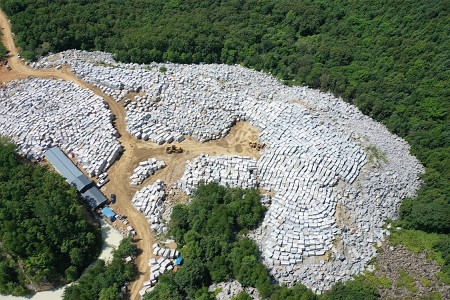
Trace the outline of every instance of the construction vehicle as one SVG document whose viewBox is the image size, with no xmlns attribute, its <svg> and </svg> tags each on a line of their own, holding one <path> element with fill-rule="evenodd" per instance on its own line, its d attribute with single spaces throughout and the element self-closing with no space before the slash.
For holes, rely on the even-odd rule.
<svg viewBox="0 0 450 300">
<path fill-rule="evenodd" d="M 183 149 L 180 147 L 175 145 L 171 145 L 166 147 L 166 152 L 167 154 L 178 153 L 183 153 Z"/>
<path fill-rule="evenodd" d="M 253 148 L 254 148 L 259 151 L 265 148 L 266 144 L 262 143 L 259 143 L 255 141 L 250 141 L 249 144 L 250 147 Z"/>
</svg>

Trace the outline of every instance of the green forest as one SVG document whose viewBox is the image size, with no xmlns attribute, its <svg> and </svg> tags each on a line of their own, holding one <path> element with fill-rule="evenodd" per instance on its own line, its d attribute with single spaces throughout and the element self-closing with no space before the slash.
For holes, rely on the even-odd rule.
<svg viewBox="0 0 450 300">
<path fill-rule="evenodd" d="M 144 300 L 201 298 L 208 297 L 207 287 L 213 282 L 225 281 L 232 277 L 247 285 L 256 287 L 266 297 L 271 293 L 272 284 L 267 270 L 260 260 L 258 248 L 254 241 L 247 238 L 238 238 L 237 233 L 256 227 L 264 216 L 265 209 L 260 203 L 259 193 L 255 190 L 245 191 L 241 189 L 228 189 L 216 183 L 206 185 L 200 184 L 188 205 L 178 205 L 174 207 L 171 217 L 170 230 L 170 235 L 174 237 L 185 261 L 182 267 L 174 274 L 167 274 L 160 278 L 155 290 L 145 296 Z"/>
<path fill-rule="evenodd" d="M 56 285 L 76 280 L 80 274 L 93 260 L 98 255 L 101 244 L 101 235 L 99 225 L 88 220 L 87 211 L 83 206 L 75 188 L 71 186 L 58 174 L 40 166 L 28 163 L 25 159 L 16 154 L 16 146 L 7 139 L 0 136 L 0 294 L 26 295 L 32 292 L 29 287 L 38 288 L 43 285 Z"/>
<path fill-rule="evenodd" d="M 4 45 L 0 42 L 0 59 L 4 58 L 5 56 L 8 52 Z M 2 37 L 2 33 L 0 31 L 0 38 Z"/>
<path fill-rule="evenodd" d="M 64 292 L 64 300 L 91 300 L 95 299 L 104 300 L 111 300 L 124 299 L 125 294 L 121 291 L 121 287 L 134 279 L 137 274 L 137 270 L 135 264 L 131 261 L 126 263 L 125 259 L 129 256 L 134 257 L 138 254 L 137 246 L 133 243 L 130 238 L 122 240 L 118 248 L 113 251 L 113 259 L 107 264 L 101 259 L 97 260 L 91 268 L 87 269 L 81 278 L 74 284 L 67 287 Z"/>
<path fill-rule="evenodd" d="M 1 44 L 0 45 L 0 58 L 4 57 L 7 53 L 7 49 Z"/>
</svg>

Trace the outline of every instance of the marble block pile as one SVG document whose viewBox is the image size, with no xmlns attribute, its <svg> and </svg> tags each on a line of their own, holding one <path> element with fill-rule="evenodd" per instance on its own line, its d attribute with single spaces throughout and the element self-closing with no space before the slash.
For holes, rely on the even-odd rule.
<svg viewBox="0 0 450 300">
<path fill-rule="evenodd" d="M 243 68 L 238 66 L 212 65 L 182 65 L 170 64 L 166 73 L 159 72 L 160 64 L 143 65 L 133 64 L 123 64 L 114 62 L 110 54 L 97 52 L 88 57 L 84 51 L 69 50 L 43 59 L 32 65 L 36 67 L 69 64 L 75 73 L 84 80 L 97 86 L 111 96 L 119 100 L 129 92 L 139 92 L 145 95 L 136 97 L 132 103 L 127 106 L 127 130 L 137 138 L 152 141 L 161 144 L 188 135 L 202 141 L 221 138 L 227 134 L 235 122 L 246 118 L 241 103 L 248 97 L 268 101 L 274 98 L 282 98 L 286 100 L 295 100 L 295 95 L 288 90 L 281 90 L 276 88 L 279 84 L 268 75 Z"/>
<path fill-rule="evenodd" d="M 133 170 L 133 174 L 130 178 L 131 182 L 131 186 L 137 186 L 141 184 L 146 179 L 152 175 L 158 170 L 162 169 L 166 166 L 164 162 L 162 161 L 158 161 L 154 158 L 150 158 L 147 160 L 139 163 L 139 165 Z"/>
<path fill-rule="evenodd" d="M 137 192 L 134 196 L 132 200 L 133 205 L 145 215 L 149 223 L 152 230 L 158 233 L 163 233 L 168 231 L 168 227 L 164 225 L 162 215 L 164 212 L 163 202 L 165 199 L 165 186 L 163 181 L 157 180 L 154 184 L 148 185 L 143 188 Z"/>
<path fill-rule="evenodd" d="M 71 156 L 92 176 L 100 174 L 108 168 L 116 159 L 123 149 L 115 136 L 116 132 L 111 123 L 113 115 L 105 106 L 102 99 L 89 90 L 80 87 L 72 83 L 61 80 L 31 78 L 20 81 L 10 83 L 4 88 L 0 88 L 0 135 L 11 136 L 18 145 L 20 153 L 32 160 L 40 160 L 43 156 L 45 150 L 54 146 L 58 146 Z"/>
<path fill-rule="evenodd" d="M 162 247 L 157 243 L 156 243 L 154 244 L 153 245 L 153 253 L 155 256 L 159 256 L 168 259 L 176 259 L 179 255 L 179 251 L 175 249 L 171 249 Z"/>
<path fill-rule="evenodd" d="M 215 182 L 225 186 L 247 188 L 255 188 L 257 185 L 257 161 L 248 157 L 234 156 L 217 156 L 201 155 L 192 160 L 187 162 L 186 168 L 184 173 L 180 180 L 177 182 L 178 187 L 190 195 L 195 187 L 202 181 L 206 183 Z"/>
<path fill-rule="evenodd" d="M 265 240 L 264 253 L 266 260 L 272 265 L 277 266 L 281 265 L 285 266 L 301 263 L 306 256 L 321 256 L 332 247 L 332 242 L 339 231 L 336 225 L 335 215 L 337 199 L 333 188 L 340 180 L 350 183 L 354 182 L 360 171 L 366 162 L 366 156 L 362 148 L 352 141 L 348 135 L 339 132 L 313 118 L 307 110 L 300 107 L 288 104 L 281 104 L 275 105 L 269 104 L 270 112 L 264 119 L 260 117 L 262 112 L 255 109 L 248 118 L 266 129 L 261 132 L 260 140 L 271 145 L 264 152 L 258 163 L 258 172 L 261 187 L 276 192 L 263 224 L 270 232 Z"/>
<path fill-rule="evenodd" d="M 149 264 L 151 271 L 150 275 L 149 280 L 143 283 L 143 287 L 140 292 L 141 297 L 146 293 L 152 291 L 157 282 L 159 276 L 163 274 L 168 271 L 172 271 L 175 265 L 175 260 L 179 255 L 179 251 L 175 249 L 170 249 L 161 247 L 156 242 L 153 246 L 153 254 L 160 258 L 152 258 L 149 260 Z"/>
<path fill-rule="evenodd" d="M 304 256 L 302 264 L 273 267 L 271 271 L 274 277 L 290 285 L 299 281 L 319 293 L 330 288 L 335 282 L 350 280 L 354 274 L 362 273 L 376 254 L 375 246 L 384 240 L 387 233 L 383 228 L 386 218 L 396 219 L 401 199 L 413 196 L 420 185 L 419 174 L 424 171 L 417 159 L 409 154 L 409 145 L 403 140 L 392 134 L 382 125 L 365 116 L 356 108 L 331 95 L 303 87 L 295 87 L 297 93 L 310 113 L 321 125 L 333 128 L 362 147 L 374 147 L 386 155 L 387 161 L 378 166 L 370 162 L 370 151 L 366 155 L 366 165 L 358 172 L 359 176 L 352 176 L 352 172 L 341 168 L 339 176 L 343 180 L 339 180 L 337 185 L 332 186 L 332 194 L 336 204 L 335 209 L 336 231 L 333 244 L 323 257 L 311 256 Z M 263 244 L 273 239 L 269 236 L 274 232 L 266 222 L 271 218 L 267 215 L 263 225 L 254 236 L 263 249 L 270 247 L 270 243 L 264 248 Z M 274 261 L 272 256 L 263 253 L 266 263 L 272 265 Z M 294 244 L 297 234 L 293 234 L 290 238 Z M 352 159 L 356 163 L 359 170 L 359 159 Z M 343 159 L 335 156 L 333 160 Z M 275 212 L 269 208 L 269 214 Z M 275 106 L 270 109 L 275 111 Z M 349 165 L 348 160 L 345 165 Z"/>
<path fill-rule="evenodd" d="M 149 264 L 151 271 L 149 279 L 149 280 L 143 282 L 143 287 L 139 292 L 142 298 L 146 293 L 147 293 L 151 292 L 154 288 L 157 282 L 159 276 L 165 273 L 165 272 L 173 270 L 175 264 L 173 259 L 169 259 L 164 257 L 159 257 L 161 258 L 152 258 L 149 260 Z"/>
<path fill-rule="evenodd" d="M 376 253 L 375 245 L 385 239 L 386 233 L 383 226 L 387 218 L 396 218 L 401 200 L 414 194 L 421 184 L 418 176 L 424 169 L 409 153 L 409 146 L 405 141 L 389 133 L 385 127 L 365 116 L 356 108 L 329 94 L 303 87 L 289 87 L 282 84 L 268 74 L 249 70 L 241 66 L 164 64 L 168 71 L 164 73 L 159 71 L 161 64 L 142 65 L 116 63 L 110 54 L 98 52 L 92 53 L 71 50 L 41 59 L 34 67 L 68 64 L 80 78 L 97 86 L 118 100 L 132 91 L 139 92 L 127 107 L 127 130 L 137 138 L 153 141 L 160 144 L 188 136 L 203 141 L 224 137 L 236 121 L 245 120 L 260 130 L 259 141 L 267 145 L 252 172 L 238 169 L 245 165 L 245 161 L 236 162 L 231 168 L 232 158 L 200 157 L 191 161 L 178 185 L 189 193 L 200 180 L 221 182 L 244 187 L 262 187 L 273 195 L 263 223 L 252 235 L 260 247 L 264 261 L 277 281 L 289 284 L 301 282 L 319 293 L 330 288 L 334 283 L 351 279 L 354 274 L 361 273 Z M 371 162 L 370 154 L 364 150 L 373 146 L 386 155 L 387 161 L 377 166 Z"/>
<path fill-rule="evenodd" d="M 249 295 L 251 299 L 258 300 L 262 299 L 259 294 L 258 289 L 251 287 L 244 287 L 239 281 L 235 280 L 231 280 L 226 282 L 215 283 L 209 286 L 208 289 L 209 292 L 215 294 L 215 300 L 229 300 L 234 299 L 237 295 L 241 293 L 245 293 Z"/>
</svg>

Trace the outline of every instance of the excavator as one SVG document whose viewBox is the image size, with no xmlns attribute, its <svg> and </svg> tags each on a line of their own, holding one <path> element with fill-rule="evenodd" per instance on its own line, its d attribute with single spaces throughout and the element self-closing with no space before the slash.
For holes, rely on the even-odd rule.
<svg viewBox="0 0 450 300">
<path fill-rule="evenodd" d="M 178 153 L 183 153 L 183 149 L 180 147 L 175 145 L 171 145 L 166 147 L 166 152 L 167 154 Z"/>
<path fill-rule="evenodd" d="M 258 152 L 259 151 L 265 148 L 266 144 L 257 142 L 255 141 L 251 141 L 250 140 L 249 145 L 251 148 L 255 148 Z"/>
</svg>

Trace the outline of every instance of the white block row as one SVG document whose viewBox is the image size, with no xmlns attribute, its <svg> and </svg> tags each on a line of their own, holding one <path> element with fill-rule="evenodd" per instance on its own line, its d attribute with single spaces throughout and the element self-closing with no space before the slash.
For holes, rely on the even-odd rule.
<svg viewBox="0 0 450 300">
<path fill-rule="evenodd" d="M 133 170 L 133 174 L 130 178 L 131 182 L 131 186 L 137 186 L 141 184 L 144 180 L 148 178 L 152 175 L 158 170 L 162 169 L 166 166 L 164 162 L 163 161 L 159 161 L 154 158 L 150 158 L 147 160 L 139 163 L 137 167 Z"/>
<path fill-rule="evenodd" d="M 43 156 L 45 150 L 53 146 L 60 146 L 66 153 L 75 158 L 82 167 L 92 176 L 100 174 L 114 162 L 123 149 L 116 138 L 116 131 L 113 127 L 111 121 L 113 117 L 111 113 L 105 106 L 102 99 L 89 90 L 80 87 L 72 83 L 61 80 L 31 78 L 20 81 L 9 83 L 6 87 L 0 89 L 0 134 L 12 137 L 19 146 L 19 151 L 28 158 L 34 160 L 40 160 Z"/>
<path fill-rule="evenodd" d="M 153 244 L 153 254 L 156 256 L 165 257 L 163 258 L 172 259 L 176 259 L 179 255 L 179 251 L 175 249 L 171 249 L 162 247 L 157 243 Z"/>
<path fill-rule="evenodd" d="M 233 156 L 217 156 L 201 155 L 188 162 L 184 173 L 180 180 L 177 183 L 178 187 L 190 195 L 195 187 L 202 181 L 206 183 L 215 182 L 225 186 L 247 188 L 253 188 L 257 186 L 257 169 L 256 160 L 247 157 Z"/>
<path fill-rule="evenodd" d="M 157 232 L 167 232 L 168 230 L 167 226 L 165 226 L 162 217 L 162 215 L 164 212 L 163 202 L 165 198 L 165 186 L 163 181 L 157 180 L 154 184 L 148 185 L 137 192 L 134 196 L 132 200 L 132 204 L 146 216 L 150 225 L 151 229 Z"/>
</svg>

